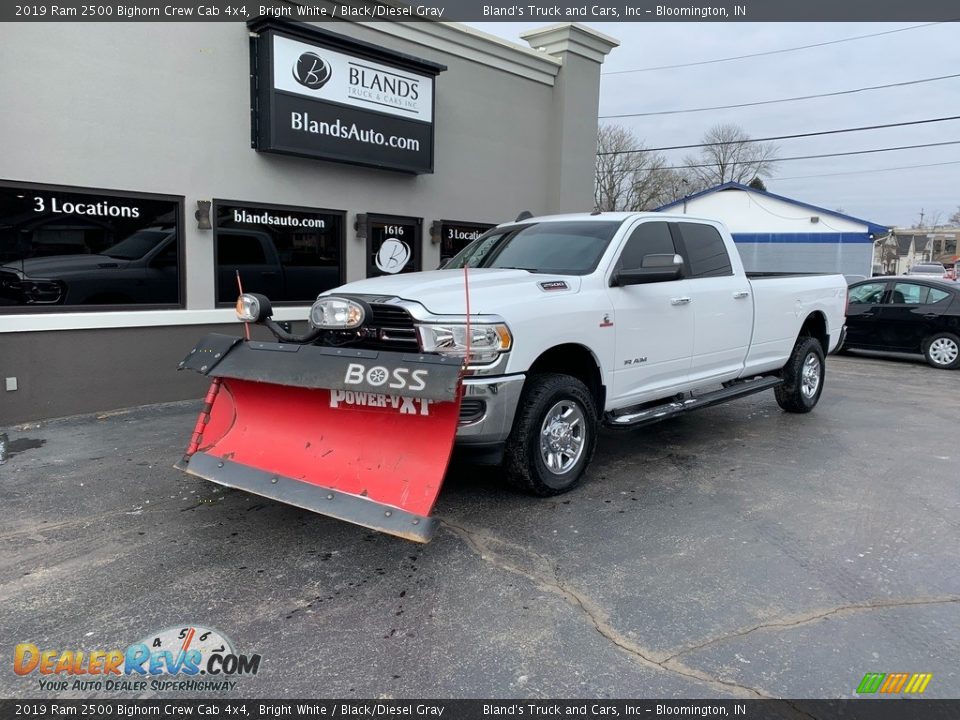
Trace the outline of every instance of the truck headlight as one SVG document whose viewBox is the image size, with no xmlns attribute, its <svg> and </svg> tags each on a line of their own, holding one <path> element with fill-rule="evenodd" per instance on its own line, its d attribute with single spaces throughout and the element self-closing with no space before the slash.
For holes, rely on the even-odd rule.
<svg viewBox="0 0 960 720">
<path fill-rule="evenodd" d="M 320 297 L 311 308 L 309 319 L 312 326 L 319 329 L 353 329 L 359 327 L 364 321 L 366 314 L 364 306 L 360 303 L 349 299 L 337 297 Z"/>
<path fill-rule="evenodd" d="M 61 302 L 65 294 L 65 285 L 61 281 L 50 279 L 25 279 L 19 282 L 19 289 L 26 303 L 31 304 L 53 304 Z"/>
<path fill-rule="evenodd" d="M 272 307 L 270 301 L 266 296 L 255 293 L 244 293 L 238 298 L 235 309 L 237 316 L 241 321 L 258 323 L 272 316 Z"/>
<path fill-rule="evenodd" d="M 508 351 L 512 344 L 512 336 L 507 326 L 503 324 L 470 324 L 470 356 L 468 363 L 486 363 L 494 361 L 499 353 Z M 417 328 L 422 350 L 426 352 L 436 352 L 458 356 L 465 356 L 467 348 L 467 326 L 463 324 L 419 324 Z"/>
</svg>

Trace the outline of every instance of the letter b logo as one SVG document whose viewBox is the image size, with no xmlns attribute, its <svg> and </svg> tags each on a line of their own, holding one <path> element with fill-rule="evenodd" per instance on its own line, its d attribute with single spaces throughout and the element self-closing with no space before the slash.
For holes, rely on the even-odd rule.
<svg viewBox="0 0 960 720">
<path fill-rule="evenodd" d="M 293 76 L 298 83 L 312 90 L 318 90 L 329 81 L 331 74 L 330 66 L 318 55 L 312 52 L 304 52 L 298 59 L 293 68 Z"/>
</svg>

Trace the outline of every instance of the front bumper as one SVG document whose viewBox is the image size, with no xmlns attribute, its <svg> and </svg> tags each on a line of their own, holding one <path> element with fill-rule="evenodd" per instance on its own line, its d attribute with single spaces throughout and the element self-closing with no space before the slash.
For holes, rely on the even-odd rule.
<svg viewBox="0 0 960 720">
<path fill-rule="evenodd" d="M 525 379 L 524 374 L 497 377 L 469 377 L 464 380 L 464 391 L 461 414 L 465 419 L 458 425 L 455 441 L 458 446 L 479 445 L 489 445 L 502 442 L 509 436 Z M 467 414 L 464 409 L 482 407 L 482 411 Z"/>
</svg>

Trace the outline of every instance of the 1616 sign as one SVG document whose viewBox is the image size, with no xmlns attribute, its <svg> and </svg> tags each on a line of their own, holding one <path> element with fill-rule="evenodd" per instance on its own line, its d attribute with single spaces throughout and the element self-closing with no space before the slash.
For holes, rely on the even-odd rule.
<svg viewBox="0 0 960 720">
<path fill-rule="evenodd" d="M 434 79 L 445 67 L 322 30 L 273 19 L 258 19 L 247 24 L 256 33 L 251 45 L 254 82 L 252 86 L 253 144 L 256 150 L 297 155 L 415 173 L 434 172 Z"/>
</svg>

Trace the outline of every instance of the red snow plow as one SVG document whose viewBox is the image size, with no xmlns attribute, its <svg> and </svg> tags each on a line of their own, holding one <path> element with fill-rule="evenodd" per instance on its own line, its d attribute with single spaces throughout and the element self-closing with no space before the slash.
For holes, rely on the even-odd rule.
<svg viewBox="0 0 960 720">
<path fill-rule="evenodd" d="M 178 366 L 213 378 L 186 453 L 176 466 L 191 475 L 418 542 L 429 542 L 437 522 L 429 516 L 441 486 L 452 449 L 459 416 L 462 359 L 446 356 L 316 345 L 319 329 L 302 336 L 290 335 L 270 319 L 269 301 L 262 296 L 243 295 L 238 303 L 238 316 L 266 325 L 279 340 L 267 343 L 218 334 L 206 335 Z M 331 297 L 332 312 L 341 312 L 338 327 L 344 327 L 343 313 L 351 313 L 358 326 L 371 311 L 362 301 Z"/>
</svg>

